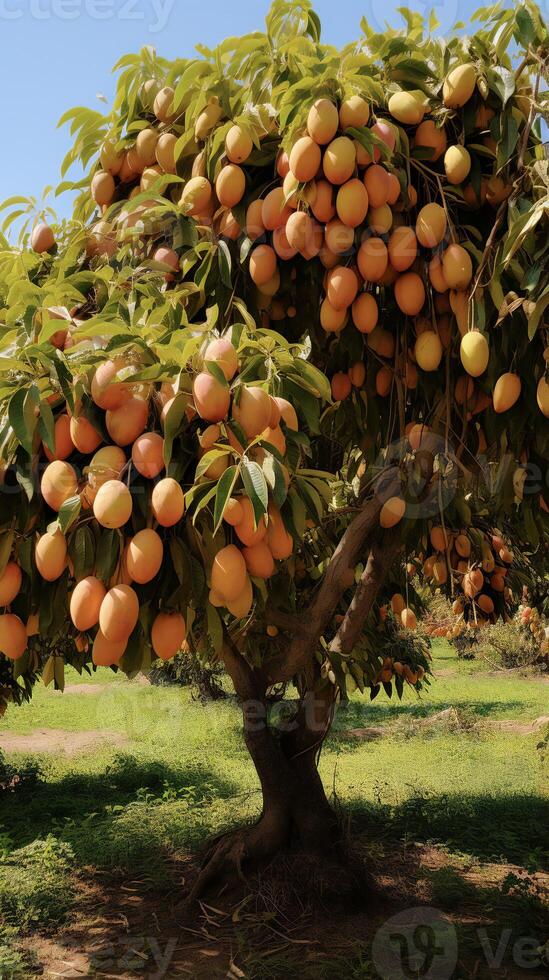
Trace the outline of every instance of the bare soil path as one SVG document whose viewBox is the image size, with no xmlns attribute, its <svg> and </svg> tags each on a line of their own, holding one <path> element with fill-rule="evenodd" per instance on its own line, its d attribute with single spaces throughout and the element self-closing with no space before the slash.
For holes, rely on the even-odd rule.
<svg viewBox="0 0 549 980">
<path fill-rule="evenodd" d="M 69 757 L 92 751 L 98 746 L 106 744 L 114 748 L 122 748 L 130 744 L 130 740 L 122 733 L 105 730 L 97 730 L 76 732 L 59 729 L 40 729 L 27 734 L 18 734 L 7 732 L 0 733 L 0 751 L 6 752 L 63 754 Z"/>
</svg>

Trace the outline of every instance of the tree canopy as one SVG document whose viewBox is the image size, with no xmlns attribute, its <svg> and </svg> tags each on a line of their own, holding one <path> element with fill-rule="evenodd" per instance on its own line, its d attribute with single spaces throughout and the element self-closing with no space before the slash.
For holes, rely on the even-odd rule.
<svg viewBox="0 0 549 980">
<path fill-rule="evenodd" d="M 405 29 L 375 33 L 363 19 L 359 37 L 340 50 L 322 43 L 320 22 L 308 0 L 274 0 L 264 31 L 198 49 L 198 58 L 168 62 L 149 47 L 119 60 L 117 96 L 109 112 L 77 107 L 62 116 L 73 137 L 56 193 L 77 192 L 71 220 L 57 222 L 48 208 L 22 196 L 5 202 L 4 236 L 14 221 L 23 225 L 17 246 L 3 239 L 0 255 L 0 606 L 2 701 L 27 698 L 38 675 L 62 688 L 64 664 L 117 666 L 131 675 L 183 649 L 205 662 L 222 658 L 241 698 L 296 678 L 302 697 L 320 684 L 343 696 L 354 688 L 391 691 L 428 683 L 429 655 L 414 638 L 419 581 L 452 596 L 457 624 L 505 617 L 518 599 L 528 567 L 546 550 L 549 434 L 547 231 L 549 177 L 540 126 L 549 51 L 546 28 L 534 3 L 477 10 L 477 31 L 440 38 L 418 13 L 404 11 Z M 72 166 L 83 165 L 83 180 L 69 179 Z"/>
</svg>

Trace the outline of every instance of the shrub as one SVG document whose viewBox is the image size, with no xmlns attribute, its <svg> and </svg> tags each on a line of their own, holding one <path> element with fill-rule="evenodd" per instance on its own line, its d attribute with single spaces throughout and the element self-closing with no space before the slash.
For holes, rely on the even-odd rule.
<svg viewBox="0 0 549 980">
<path fill-rule="evenodd" d="M 20 953 L 16 947 L 18 936 L 18 930 L 12 927 L 0 926 L 0 977 L 4 980 L 18 980 L 21 978 L 29 977 L 28 965 L 25 960 L 24 956 Z"/>
<path fill-rule="evenodd" d="M 466 635 L 477 657 L 484 657 L 496 666 L 506 669 L 513 669 L 523 667 L 536 667 L 542 670 L 546 660 L 541 653 L 539 644 L 528 628 L 515 621 L 506 624 L 500 623 L 489 626 L 472 637 L 468 636 L 469 630 Z M 457 646 L 456 640 L 463 640 L 463 636 L 452 641 Z"/>
<path fill-rule="evenodd" d="M 478 652 L 479 642 L 479 636 L 475 631 L 469 630 L 465 630 L 452 637 L 450 641 L 452 645 L 456 650 L 459 658 L 469 660 L 475 659 Z"/>
<path fill-rule="evenodd" d="M 7 923 L 25 930 L 57 923 L 64 919 L 71 905 L 73 892 L 69 873 L 74 863 L 74 854 L 70 845 L 56 840 L 51 834 L 45 839 L 36 841 L 0 859 L 0 913 Z"/>
<path fill-rule="evenodd" d="M 157 661 L 149 674 L 151 682 L 156 685 L 168 685 L 191 686 L 194 696 L 202 700 L 219 700 L 225 698 L 226 694 L 222 686 L 223 669 L 220 663 L 205 667 L 193 658 L 189 658 L 188 654 L 180 654 L 168 662 Z"/>
<path fill-rule="evenodd" d="M 22 760 L 16 765 L 7 761 L 3 753 L 0 751 L 0 792 L 13 792 L 24 786 L 27 787 L 34 785 L 41 779 L 41 769 L 39 764 L 34 759 L 30 758 Z"/>
</svg>

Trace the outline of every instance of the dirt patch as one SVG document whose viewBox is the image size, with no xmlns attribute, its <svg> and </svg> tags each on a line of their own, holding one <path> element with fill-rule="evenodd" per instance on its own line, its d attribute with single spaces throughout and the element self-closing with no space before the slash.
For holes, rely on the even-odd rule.
<svg viewBox="0 0 549 980">
<path fill-rule="evenodd" d="M 366 741 L 374 741 L 387 735 L 388 731 L 383 728 L 370 727 L 368 728 L 359 728 L 335 733 L 340 737 L 360 739 Z"/>
<path fill-rule="evenodd" d="M 114 748 L 123 748 L 129 744 L 129 739 L 121 733 L 104 730 L 77 732 L 52 729 L 34 730 L 28 734 L 0 733 L 0 750 L 7 752 L 64 754 L 69 757 L 92 751 L 99 746 L 106 744 Z"/>
<path fill-rule="evenodd" d="M 162 890 L 153 890 L 147 877 L 117 879 L 87 869 L 88 877 L 80 880 L 75 919 L 55 935 L 28 938 L 24 947 L 35 955 L 44 978 L 76 978 L 89 976 L 127 980 L 188 977 L 197 980 L 247 980 L 251 977 L 285 976 L 288 980 L 311 980 L 320 976 L 340 980 L 364 974 L 355 972 L 359 961 L 369 960 L 371 944 L 378 929 L 399 911 L 433 903 L 432 876 L 453 870 L 468 889 L 454 910 L 439 914 L 459 931 L 491 927 L 503 913 L 492 898 L 488 908 L 484 896 L 488 887 L 493 896 L 510 874 L 524 878 L 524 869 L 512 865 L 467 863 L 432 845 L 409 844 L 367 859 L 375 881 L 373 892 L 348 904 L 317 911 L 306 901 L 288 904 L 288 882 L 267 870 L 254 882 L 253 889 L 237 896 L 219 888 L 192 912 L 184 906 L 184 888 L 197 872 L 192 858 L 172 856 L 167 865 L 168 879 Z M 479 980 L 492 976 L 477 949 L 460 939 L 460 978 Z M 544 974 L 533 968 L 524 972 L 505 962 L 502 976 L 535 980 Z M 528 888 L 547 895 L 548 876 L 528 875 Z"/>
<path fill-rule="evenodd" d="M 505 669 L 504 668 L 486 671 L 480 671 L 474 676 L 483 677 L 496 678 L 499 680 L 505 679 L 515 681 L 533 682 L 542 684 L 549 683 L 549 673 L 546 672 L 542 673 L 534 668 L 531 668 L 527 667 L 516 667 Z"/>
<path fill-rule="evenodd" d="M 93 684 L 84 683 L 82 684 L 72 684 L 66 685 L 63 692 L 57 692 L 60 693 L 75 695 L 96 695 L 112 689 L 113 685 L 111 684 Z"/>
<path fill-rule="evenodd" d="M 125 681 L 121 683 L 92 683 L 70 684 L 66 685 L 63 692 L 60 691 L 56 693 L 72 694 L 94 695 L 106 692 L 116 691 L 121 687 L 127 688 L 129 685 L 141 687 L 146 686 L 151 686 L 150 680 L 143 675 L 139 675 L 138 677 L 130 681 Z"/>
<path fill-rule="evenodd" d="M 539 731 L 549 724 L 549 716 L 542 716 L 531 722 L 522 722 L 515 720 L 502 720 L 485 722 L 484 724 L 493 729 L 514 734 L 529 735 Z"/>
<path fill-rule="evenodd" d="M 503 733 L 525 735 L 531 735 L 544 729 L 549 723 L 549 716 L 542 716 L 530 722 L 526 722 L 515 719 L 499 720 L 484 720 L 471 724 L 464 724 L 458 712 L 452 707 L 436 713 L 425 718 L 415 718 L 410 720 L 408 730 L 411 728 L 421 730 L 440 727 L 450 731 L 458 732 L 474 729 L 481 731 L 497 731 Z M 358 728 L 334 733 L 335 737 L 371 741 L 396 734 L 402 729 L 394 725 L 390 727 L 380 727 Z"/>
</svg>

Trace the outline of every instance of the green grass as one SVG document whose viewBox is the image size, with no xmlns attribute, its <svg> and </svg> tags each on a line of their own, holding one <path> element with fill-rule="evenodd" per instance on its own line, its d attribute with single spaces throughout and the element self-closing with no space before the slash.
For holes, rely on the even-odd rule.
<svg viewBox="0 0 549 980">
<path fill-rule="evenodd" d="M 256 816 L 260 806 L 258 784 L 241 739 L 239 710 L 233 701 L 204 705 L 193 701 L 186 689 L 148 687 L 99 670 L 92 679 L 67 672 L 67 683 L 97 683 L 97 693 L 60 694 L 38 686 L 31 704 L 7 712 L 2 729 L 19 735 L 50 728 L 70 732 L 100 730 L 118 732 L 128 740 L 124 749 L 104 743 L 85 755 L 8 756 L 12 764 L 39 763 L 39 777 L 0 798 L 0 912 L 6 924 L 27 928 L 49 924 L 60 888 L 59 917 L 67 911 L 71 898 L 66 866 L 53 859 L 51 878 L 43 873 L 40 855 L 66 844 L 76 870 L 91 867 L 117 873 L 146 875 L 152 890 L 168 882 L 170 858 L 197 850 L 208 837 L 233 824 Z M 547 686 L 538 678 L 487 674 L 482 663 L 458 660 L 452 648 L 442 641 L 433 648 L 435 675 L 430 690 L 419 697 L 409 689 L 401 702 L 381 696 L 373 703 L 358 695 L 337 714 L 334 730 L 322 751 L 321 770 L 326 786 L 335 791 L 359 848 L 377 859 L 411 841 L 431 843 L 448 855 L 448 866 L 424 875 L 437 906 L 452 912 L 470 898 L 476 889 L 461 878 L 461 865 L 480 867 L 484 861 L 514 863 L 531 873 L 543 867 L 546 859 L 542 846 L 549 813 L 537 736 L 496 730 L 488 723 L 498 720 L 532 721 L 546 712 Z M 0 976 L 18 975 L 17 951 L 11 939 L 0 936 Z M 370 964 L 361 950 L 342 961 L 341 976 L 369 977 Z M 458 724 L 425 726 L 420 721 L 450 707 L 458 709 Z M 383 726 L 388 734 L 375 742 L 347 737 L 351 728 Z M 481 899 L 496 908 L 504 900 L 488 886 Z M 518 911 L 527 922 L 531 909 L 527 895 Z M 2 968 L 2 957 L 14 957 L 13 975 Z M 325 976 L 340 976 L 335 959 Z M 277 976 L 275 959 L 269 972 L 248 975 Z M 18 878 L 9 875 L 18 867 L 24 868 Z"/>
<path fill-rule="evenodd" d="M 8 846 L 21 846 L 50 831 L 71 842 L 80 861 L 107 867 L 131 867 L 136 850 L 144 846 L 152 865 L 165 850 L 194 848 L 221 825 L 256 815 L 260 803 L 256 779 L 241 740 L 239 711 L 233 702 L 203 705 L 192 700 L 188 690 L 150 687 L 125 682 L 106 670 L 99 670 L 93 680 L 102 685 L 96 694 L 60 694 L 39 686 L 31 703 L 8 712 L 3 728 L 18 734 L 46 728 L 70 731 L 105 729 L 125 735 L 129 745 L 123 749 L 101 745 L 91 753 L 74 757 L 43 755 L 40 760 L 43 778 L 31 791 L 0 800 L 0 827 Z M 362 827 L 376 826 L 382 814 L 385 831 L 411 835 L 420 840 L 437 840 L 485 858 L 515 860 L 537 866 L 542 860 L 534 829 L 544 815 L 543 774 L 535 737 L 485 730 L 422 729 L 415 722 L 453 705 L 469 720 L 534 719 L 543 713 L 548 688 L 538 680 L 483 675 L 477 663 L 460 661 L 443 641 L 434 648 L 435 677 L 429 691 L 420 697 L 408 689 L 401 703 L 381 695 L 374 703 L 359 695 L 337 714 L 335 730 L 323 750 L 321 775 Z M 388 727 L 388 736 L 373 743 L 344 737 L 345 730 L 371 725 Z M 453 672 L 436 679 L 436 670 Z"/>
<path fill-rule="evenodd" d="M 9 925 L 27 930 L 36 925 L 43 926 L 55 924 L 63 920 L 72 903 L 73 898 L 71 876 L 74 865 L 74 855 L 70 846 L 58 841 L 51 835 L 44 840 L 36 840 L 31 844 L 15 850 L 9 855 L 0 859 L 0 914 L 4 922 Z"/>
</svg>

